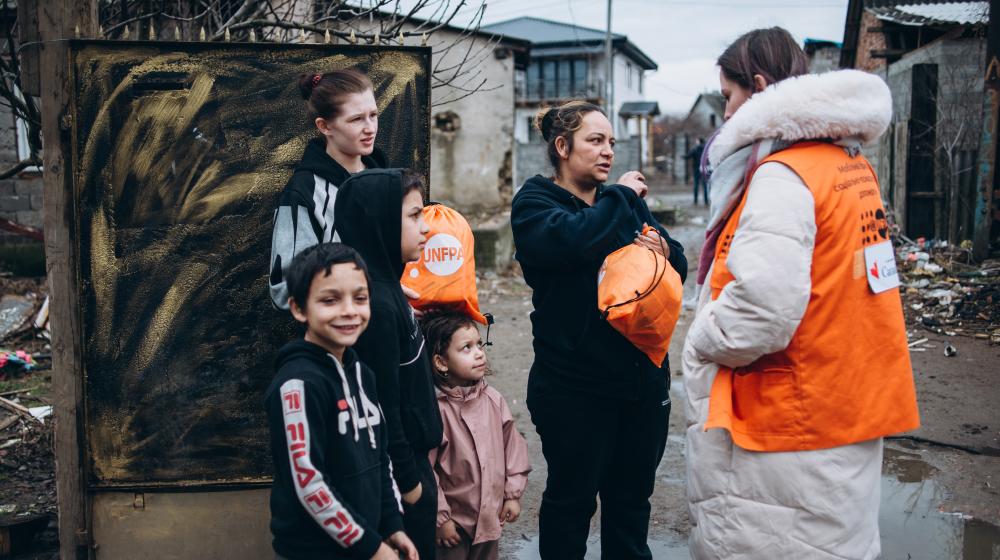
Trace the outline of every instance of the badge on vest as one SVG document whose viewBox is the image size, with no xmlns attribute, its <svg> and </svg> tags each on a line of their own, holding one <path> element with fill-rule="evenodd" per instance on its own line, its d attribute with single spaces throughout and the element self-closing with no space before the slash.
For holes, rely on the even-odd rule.
<svg viewBox="0 0 1000 560">
<path fill-rule="evenodd" d="M 870 288 L 876 294 L 899 287 L 900 283 L 896 265 L 894 251 L 890 240 L 865 247 L 864 252 L 867 278 Z"/>
</svg>

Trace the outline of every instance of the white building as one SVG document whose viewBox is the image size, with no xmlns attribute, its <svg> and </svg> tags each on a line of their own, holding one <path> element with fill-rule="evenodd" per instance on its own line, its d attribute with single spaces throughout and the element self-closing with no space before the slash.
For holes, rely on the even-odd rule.
<svg viewBox="0 0 1000 560">
<path fill-rule="evenodd" d="M 605 107 L 607 96 L 607 67 L 605 53 L 605 31 L 527 16 L 484 26 L 483 31 L 530 42 L 529 63 L 526 69 L 516 74 L 517 96 L 515 139 L 519 142 L 528 142 L 534 139 L 531 123 L 539 107 L 556 104 L 572 99 L 584 99 Z M 648 101 L 645 95 L 645 71 L 657 70 L 657 64 L 644 53 L 624 35 L 612 33 L 613 75 L 611 93 L 611 120 L 615 127 L 615 134 L 620 139 L 647 135 L 646 119 L 635 119 L 636 114 L 622 115 L 621 108 L 624 103 Z"/>
</svg>

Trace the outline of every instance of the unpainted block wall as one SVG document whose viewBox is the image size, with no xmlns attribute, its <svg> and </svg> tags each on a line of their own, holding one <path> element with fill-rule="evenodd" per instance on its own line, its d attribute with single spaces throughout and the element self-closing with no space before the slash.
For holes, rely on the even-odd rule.
<svg viewBox="0 0 1000 560">
<path fill-rule="evenodd" d="M 27 226 L 41 228 L 43 223 L 42 196 L 43 191 L 42 180 L 40 173 L 25 172 L 0 182 L 0 217 Z M 16 123 L 11 112 L 7 107 L 0 107 L 0 168 L 6 169 L 18 162 Z M 31 243 L 36 242 L 8 232 L 0 231 L 0 245 Z"/>
</svg>

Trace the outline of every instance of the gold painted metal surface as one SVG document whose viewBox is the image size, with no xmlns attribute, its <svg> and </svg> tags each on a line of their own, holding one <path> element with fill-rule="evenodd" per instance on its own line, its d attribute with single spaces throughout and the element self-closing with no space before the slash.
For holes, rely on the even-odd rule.
<svg viewBox="0 0 1000 560">
<path fill-rule="evenodd" d="M 228 44 L 74 41 L 72 47 L 75 98 L 73 119 L 75 214 L 79 247 L 84 356 L 88 484 L 92 488 L 188 485 L 267 481 L 271 471 L 266 420 L 261 407 L 262 397 L 272 375 L 276 349 L 298 333 L 289 316 L 271 309 L 267 279 L 272 219 L 279 195 L 308 141 L 316 134 L 294 82 L 297 74 L 356 66 L 372 77 L 381 114 L 378 141 L 393 166 L 412 168 L 426 175 L 429 165 L 429 49 L 322 45 Z"/>
</svg>

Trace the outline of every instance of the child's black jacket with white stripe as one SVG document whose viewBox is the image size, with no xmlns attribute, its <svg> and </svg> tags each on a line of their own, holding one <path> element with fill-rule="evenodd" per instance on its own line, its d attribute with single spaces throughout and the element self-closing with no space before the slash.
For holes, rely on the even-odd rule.
<svg viewBox="0 0 1000 560">
<path fill-rule="evenodd" d="M 374 376 L 350 348 L 345 350 L 343 365 L 319 346 L 303 340 L 297 340 L 284 345 L 277 359 L 278 372 L 264 396 L 270 429 L 275 475 L 270 499 L 273 548 L 277 554 L 291 560 L 313 558 L 370 558 L 385 538 L 402 528 L 399 497 L 392 480 L 383 420 L 376 394 Z"/>
</svg>

